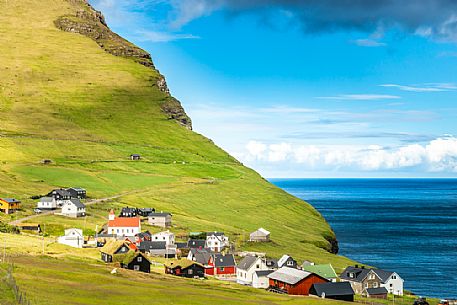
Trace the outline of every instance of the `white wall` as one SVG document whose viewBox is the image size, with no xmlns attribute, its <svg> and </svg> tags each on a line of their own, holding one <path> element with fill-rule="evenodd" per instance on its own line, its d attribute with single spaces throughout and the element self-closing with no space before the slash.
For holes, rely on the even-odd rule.
<svg viewBox="0 0 457 305">
<path fill-rule="evenodd" d="M 393 294 L 402 296 L 403 294 L 403 285 L 404 281 L 398 274 L 394 273 L 393 273 L 391 277 L 389 279 L 385 284 L 381 284 L 381 287 L 385 287 L 388 291 L 388 292 Z M 392 278 L 395 277 L 397 278 Z"/>
</svg>

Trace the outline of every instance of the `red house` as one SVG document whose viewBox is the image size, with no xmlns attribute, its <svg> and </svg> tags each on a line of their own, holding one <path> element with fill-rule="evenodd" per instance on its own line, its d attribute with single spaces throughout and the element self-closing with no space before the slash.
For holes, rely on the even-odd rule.
<svg viewBox="0 0 457 305">
<path fill-rule="evenodd" d="M 205 274 L 209 275 L 220 276 L 236 276 L 236 263 L 233 255 L 231 254 L 224 255 L 217 253 L 212 255 L 209 259 L 208 264 L 205 269 Z"/>
<path fill-rule="evenodd" d="M 283 267 L 268 275 L 269 281 L 269 290 L 281 292 L 285 292 L 291 295 L 309 295 L 310 290 L 313 284 L 320 283 L 325 283 L 330 281 L 316 274 L 292 268 L 287 267 Z"/>
</svg>

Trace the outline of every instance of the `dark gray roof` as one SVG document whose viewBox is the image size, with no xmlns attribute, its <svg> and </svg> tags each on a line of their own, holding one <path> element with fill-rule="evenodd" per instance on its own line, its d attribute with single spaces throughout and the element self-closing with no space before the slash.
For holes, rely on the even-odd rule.
<svg viewBox="0 0 457 305">
<path fill-rule="evenodd" d="M 195 259 L 195 261 L 201 264 L 206 265 L 207 265 L 210 258 L 212 254 L 208 249 L 202 249 L 194 248 L 190 250 Z"/>
<path fill-rule="evenodd" d="M 211 236 L 215 235 L 213 236 L 219 236 L 217 237 L 222 236 L 226 235 L 222 232 L 207 232 L 207 236 Z"/>
<path fill-rule="evenodd" d="M 311 273 L 293 268 L 285 267 L 283 267 L 279 269 L 268 275 L 268 278 L 280 281 L 289 284 L 293 285 L 296 284 L 307 277 L 311 275 Z"/>
<path fill-rule="evenodd" d="M 176 242 L 177 249 L 180 249 L 187 248 L 188 244 L 187 242 Z"/>
<path fill-rule="evenodd" d="M 233 254 L 228 254 L 224 255 L 220 254 L 216 254 L 212 257 L 214 258 L 214 263 L 215 267 L 229 267 L 234 266 L 236 265 L 235 260 Z"/>
<path fill-rule="evenodd" d="M 256 277 L 263 277 L 267 276 L 275 271 L 273 270 L 263 270 L 259 271 L 257 271 L 254 273 L 258 276 Z"/>
<path fill-rule="evenodd" d="M 153 208 L 138 208 L 139 211 L 146 212 L 153 212 L 156 210 Z"/>
<path fill-rule="evenodd" d="M 41 199 L 40 197 L 40 202 L 53 202 L 54 198 L 52 197 L 42 197 Z"/>
<path fill-rule="evenodd" d="M 66 190 L 69 190 L 71 189 L 76 191 L 79 192 L 85 192 L 87 191 L 83 188 L 77 187 L 71 187 Z"/>
<path fill-rule="evenodd" d="M 165 217 L 169 215 L 171 216 L 172 214 L 167 212 L 163 212 L 161 213 L 150 213 L 149 216 L 156 217 Z"/>
<path fill-rule="evenodd" d="M 82 203 L 81 202 L 79 199 L 70 199 L 70 202 L 76 206 L 78 208 L 85 208 L 85 205 Z"/>
<path fill-rule="evenodd" d="M 356 282 L 360 282 L 366 277 L 370 270 L 370 269 L 354 267 L 355 266 L 349 266 L 341 273 L 340 278 L 344 280 L 347 280 Z M 354 273 L 354 277 L 349 276 L 352 273 Z"/>
<path fill-rule="evenodd" d="M 337 296 L 350 295 L 354 295 L 354 292 L 349 282 L 331 282 L 327 283 L 319 283 L 313 284 L 314 290 L 317 296 L 321 296 L 324 292 L 326 296 Z"/>
<path fill-rule="evenodd" d="M 54 193 L 54 192 L 62 196 L 67 197 L 71 196 L 71 195 L 67 190 L 63 189 L 58 189 L 51 191 L 50 195 L 51 194 Z"/>
<path fill-rule="evenodd" d="M 254 256 L 246 256 L 241 260 L 237 266 L 237 269 L 246 270 L 247 270 L 252 266 L 253 266 L 256 261 L 257 261 L 258 257 Z"/>
<path fill-rule="evenodd" d="M 162 250 L 166 249 L 166 242 L 164 241 L 141 241 L 138 247 L 141 250 L 149 251 L 152 250 Z"/>
<path fill-rule="evenodd" d="M 271 268 L 278 268 L 278 260 L 276 259 L 266 259 L 266 265 Z"/>
<path fill-rule="evenodd" d="M 206 240 L 204 240 L 190 239 L 188 242 L 188 248 L 204 248 L 206 243 Z"/>
<path fill-rule="evenodd" d="M 383 269 L 362 268 L 351 266 L 349 266 L 341 273 L 340 278 L 346 280 L 354 281 L 357 282 L 361 282 L 368 274 L 371 270 L 380 278 L 382 283 L 384 283 L 388 281 L 390 277 L 394 272 L 382 270 Z M 350 273 L 354 273 L 356 277 L 352 278 L 350 277 Z"/>
<path fill-rule="evenodd" d="M 384 287 L 381 287 L 377 288 L 370 288 L 366 289 L 366 290 L 369 295 L 373 295 L 386 294 L 388 293 L 387 289 Z"/>
<path fill-rule="evenodd" d="M 141 232 L 135 235 L 138 236 L 136 237 L 143 238 L 147 237 L 151 238 L 151 233 L 148 231 L 144 232 Z"/>
</svg>

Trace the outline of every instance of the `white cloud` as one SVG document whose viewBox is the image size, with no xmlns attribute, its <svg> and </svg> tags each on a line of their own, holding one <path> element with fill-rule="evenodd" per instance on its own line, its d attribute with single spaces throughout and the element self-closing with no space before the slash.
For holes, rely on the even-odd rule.
<svg viewBox="0 0 457 305">
<path fill-rule="evenodd" d="M 453 84 L 447 83 L 432 83 L 428 84 L 418 85 L 411 86 L 395 84 L 384 84 L 379 86 L 384 87 L 396 88 L 403 91 L 416 92 L 433 92 L 452 91 L 457 89 L 457 86 Z"/>
<path fill-rule="evenodd" d="M 189 34 L 182 34 L 166 32 L 156 31 L 138 31 L 140 32 L 136 32 L 140 35 L 139 41 L 161 42 L 167 42 L 185 39 L 200 39 L 200 37 Z"/>
<path fill-rule="evenodd" d="M 402 97 L 393 95 L 375 94 L 340 94 L 342 95 L 333 96 L 321 97 L 317 97 L 320 99 L 342 100 L 353 100 L 357 101 L 372 100 L 378 100 L 395 99 L 399 99 Z"/>
<path fill-rule="evenodd" d="M 354 41 L 355 44 L 359 46 L 366 47 L 382 47 L 386 46 L 386 43 L 380 42 L 376 40 L 372 39 L 358 39 Z"/>
<path fill-rule="evenodd" d="M 450 136 L 435 139 L 424 145 L 413 144 L 392 148 L 388 148 L 377 145 L 358 146 L 336 145 L 293 145 L 285 142 L 267 145 L 257 141 L 252 141 L 246 146 L 247 153 L 238 155 L 242 156 L 242 161 L 248 161 L 256 160 L 262 163 L 276 163 L 301 166 L 305 169 L 332 170 L 343 168 L 353 170 L 373 171 L 418 168 L 426 172 L 457 172 L 457 138 Z"/>
</svg>

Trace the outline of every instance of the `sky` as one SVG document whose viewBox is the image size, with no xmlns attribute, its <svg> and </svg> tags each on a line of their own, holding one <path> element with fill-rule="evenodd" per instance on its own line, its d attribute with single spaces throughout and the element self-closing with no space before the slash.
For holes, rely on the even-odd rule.
<svg viewBox="0 0 457 305">
<path fill-rule="evenodd" d="M 255 169 L 265 177 L 312 178 L 337 177 L 457 177 L 457 2 L 452 0 L 372 0 L 249 0 L 91 0 L 92 5 L 103 12 L 109 25 L 113 30 L 151 53 L 155 65 L 166 78 L 172 94 L 180 100 L 193 121 L 194 130 L 206 136 L 246 165 Z"/>
</svg>

